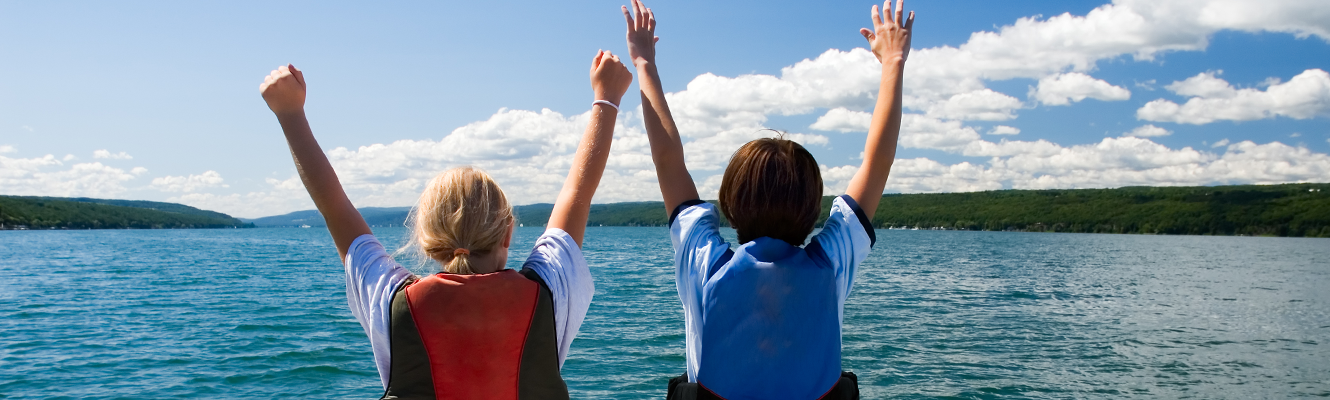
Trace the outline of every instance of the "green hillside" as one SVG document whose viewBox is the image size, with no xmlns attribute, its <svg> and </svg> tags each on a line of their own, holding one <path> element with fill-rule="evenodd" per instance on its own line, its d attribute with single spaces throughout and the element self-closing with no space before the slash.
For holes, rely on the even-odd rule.
<svg viewBox="0 0 1330 400">
<path fill-rule="evenodd" d="M 281 215 L 265 217 L 254 219 L 241 219 L 258 227 L 298 227 L 306 225 L 313 227 L 322 227 L 326 226 L 322 215 L 316 210 L 304 210 Z M 410 207 L 366 207 L 357 209 L 370 226 L 402 226 Z"/>
<path fill-rule="evenodd" d="M 1294 236 L 1330 237 L 1330 191 L 1330 184 L 1287 184 L 1207 187 L 1129 187 L 1113 189 L 1015 190 L 963 193 L 915 194 L 885 194 L 871 223 L 878 228 L 898 228 L 1103 233 Z M 668 216 L 662 202 L 593 204 L 588 222 L 590 226 L 665 226 Z M 323 219 L 313 210 L 251 220 L 257 226 L 323 226 Z M 392 208 L 365 208 L 360 210 L 372 226 L 401 225 L 409 211 L 406 207 Z M 523 226 L 544 226 L 548 220 L 553 204 L 535 204 L 514 207 L 517 217 Z M 824 210 L 830 207 L 832 196 L 824 197 Z"/>
<path fill-rule="evenodd" d="M 151 229 L 174 228 L 236 228 L 253 226 L 224 214 L 195 208 L 179 204 L 147 201 L 114 200 L 83 198 L 26 197 L 22 196 L 0 196 L 0 229 Z"/>
<path fill-rule="evenodd" d="M 966 193 L 885 195 L 872 222 L 876 227 L 908 227 L 971 230 L 1010 230 L 1056 232 L 1291 236 L 1330 237 L 1330 191 L 1330 184 L 1286 184 L 1206 187 L 1129 187 L 1113 189 L 1045 190 L 1012 190 Z"/>
</svg>

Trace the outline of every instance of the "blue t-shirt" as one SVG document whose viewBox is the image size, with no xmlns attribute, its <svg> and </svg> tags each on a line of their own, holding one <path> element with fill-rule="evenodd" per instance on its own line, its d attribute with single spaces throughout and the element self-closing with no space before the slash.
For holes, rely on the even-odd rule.
<svg viewBox="0 0 1330 400">
<path fill-rule="evenodd" d="M 715 206 L 697 200 L 682 204 L 671 219 L 670 230 L 675 253 L 677 287 L 685 311 L 688 381 L 702 384 L 717 394 L 728 399 L 765 398 L 817 398 L 833 387 L 840 376 L 840 333 L 844 302 L 850 292 L 856 267 L 868 255 L 875 238 L 865 215 L 852 198 L 842 195 L 833 201 L 830 216 L 821 231 L 803 249 L 769 237 L 758 238 L 732 250 L 719 233 L 719 218 Z"/>
</svg>

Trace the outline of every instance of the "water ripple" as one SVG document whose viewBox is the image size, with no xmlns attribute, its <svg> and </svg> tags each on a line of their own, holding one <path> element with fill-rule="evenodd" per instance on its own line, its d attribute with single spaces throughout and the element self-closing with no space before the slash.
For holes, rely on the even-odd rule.
<svg viewBox="0 0 1330 400">
<path fill-rule="evenodd" d="M 858 373 L 865 398 L 1278 398 L 1330 396 L 1330 290 L 1330 247 L 1325 239 L 1143 236 L 982 232 L 878 231 L 878 246 L 861 267 L 846 308 L 842 339 L 844 368 Z M 57 398 L 252 397 L 375 398 L 382 393 L 364 332 L 347 310 L 341 269 L 326 232 L 312 229 L 0 232 L 0 346 L 0 396 Z M 596 298 L 562 372 L 575 398 L 661 398 L 668 378 L 684 372 L 682 311 L 674 285 L 668 236 L 664 228 L 594 228 L 587 230 L 586 250 L 596 281 Z M 393 247 L 406 235 L 399 227 L 379 231 L 384 244 Z M 532 243 L 541 229 L 519 228 L 514 243 Z M 510 266 L 517 267 L 528 249 L 517 244 L 510 255 Z"/>
</svg>

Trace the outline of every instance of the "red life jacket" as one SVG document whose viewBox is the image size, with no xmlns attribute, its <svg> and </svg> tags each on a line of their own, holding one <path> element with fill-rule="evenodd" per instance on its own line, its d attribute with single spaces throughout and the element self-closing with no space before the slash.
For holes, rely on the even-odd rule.
<svg viewBox="0 0 1330 400">
<path fill-rule="evenodd" d="M 390 338 L 391 358 L 389 380 L 383 399 L 568 399 L 567 388 L 559 373 L 558 353 L 552 296 L 546 285 L 534 271 L 524 268 L 521 272 L 506 270 L 487 274 L 461 275 L 440 273 L 404 283 L 397 290 L 392 300 L 390 320 Z"/>
</svg>

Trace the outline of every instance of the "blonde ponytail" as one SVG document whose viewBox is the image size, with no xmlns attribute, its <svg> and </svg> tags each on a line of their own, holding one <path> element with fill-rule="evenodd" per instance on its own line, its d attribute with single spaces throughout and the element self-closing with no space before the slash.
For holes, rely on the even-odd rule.
<svg viewBox="0 0 1330 400">
<path fill-rule="evenodd" d="M 455 274 L 475 274 L 471 262 L 473 256 L 483 256 L 500 249 L 515 219 L 512 209 L 500 187 L 486 173 L 471 167 L 460 167 L 445 171 L 434 178 L 427 185 L 408 221 L 412 231 L 410 243 L 418 248 L 419 252 L 441 264 L 444 272 Z"/>
</svg>

